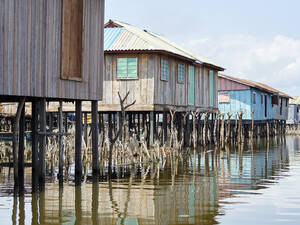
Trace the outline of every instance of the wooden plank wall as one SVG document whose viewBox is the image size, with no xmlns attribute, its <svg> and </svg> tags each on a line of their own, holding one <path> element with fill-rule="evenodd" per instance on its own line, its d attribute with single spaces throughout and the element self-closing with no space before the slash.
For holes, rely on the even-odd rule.
<svg viewBox="0 0 300 225">
<path fill-rule="evenodd" d="M 93 100 L 97 100 L 102 98 L 103 63 L 103 35 L 104 13 L 104 0 L 84 0 L 84 7 L 83 61 L 82 70 L 83 78 L 82 82 L 66 80 L 60 79 L 61 34 L 61 0 L 53 0 L 49 1 L 45 0 L 1 0 L 0 3 L 0 69 L 0 95 L 6 95 L 27 96 L 53 98 Z"/>
<path fill-rule="evenodd" d="M 188 68 L 189 64 L 177 59 L 170 57 L 168 58 L 169 64 L 169 73 L 168 82 L 160 80 L 160 57 L 158 54 L 157 58 L 158 72 L 155 78 L 154 105 L 171 105 L 187 107 L 188 102 L 187 98 L 188 94 Z M 201 66 L 195 66 L 195 107 L 205 108 L 209 107 L 209 69 L 205 67 Z M 183 84 L 177 82 L 177 67 L 178 63 L 185 63 L 185 83 Z M 214 108 L 218 108 L 217 97 L 217 89 L 218 85 L 217 76 L 217 71 L 214 71 Z"/>
<path fill-rule="evenodd" d="M 153 97 L 154 81 L 153 77 L 156 72 L 157 74 L 157 64 L 155 63 L 157 56 L 150 54 L 129 54 L 131 55 L 126 54 L 121 56 L 128 57 L 138 57 L 138 79 L 117 79 L 117 55 L 107 54 L 105 56 L 105 62 L 104 85 L 105 89 L 102 101 L 99 101 L 99 110 L 104 111 L 119 110 L 120 106 L 118 94 L 118 91 L 123 98 L 129 90 L 130 94 L 124 104 L 129 104 L 135 100 L 136 100 L 135 105 L 130 109 L 141 110 L 153 110 Z"/>
<path fill-rule="evenodd" d="M 126 104 L 136 100 L 136 104 L 130 110 L 152 110 L 154 106 L 172 106 L 185 107 L 187 106 L 188 86 L 188 64 L 185 62 L 185 82 L 180 84 L 177 80 L 178 72 L 177 70 L 178 64 L 183 62 L 170 56 L 168 59 L 169 72 L 168 81 L 162 81 L 160 78 L 160 68 L 161 56 L 157 54 L 150 54 L 145 53 L 141 54 L 105 54 L 105 64 L 104 85 L 105 89 L 103 99 L 104 100 L 99 102 L 99 110 L 104 111 L 115 111 L 119 110 L 119 105 L 118 90 L 123 97 L 129 90 L 130 92 Z M 195 107 L 199 107 L 204 108 L 209 107 L 209 77 L 208 68 L 201 67 L 195 67 Z M 117 79 L 117 56 L 130 57 L 138 57 L 138 73 L 139 79 Z M 214 107 L 217 108 L 217 73 L 215 70 L 215 80 L 214 89 L 215 96 Z"/>
</svg>

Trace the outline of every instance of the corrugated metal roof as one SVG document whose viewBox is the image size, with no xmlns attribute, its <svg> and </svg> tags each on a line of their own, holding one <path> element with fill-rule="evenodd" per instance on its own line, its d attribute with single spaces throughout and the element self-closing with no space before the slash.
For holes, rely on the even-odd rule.
<svg viewBox="0 0 300 225">
<path fill-rule="evenodd" d="M 118 27 L 109 27 L 105 28 L 104 37 L 106 43 L 106 38 L 108 43 L 113 39 L 110 35 L 112 33 L 116 34 L 117 32 L 111 30 L 123 28 L 114 39 L 113 43 L 109 45 L 107 43 L 108 48 L 105 48 L 105 51 L 128 51 L 132 50 L 136 51 L 141 50 L 153 50 L 164 51 L 184 57 L 189 59 L 199 64 L 204 63 L 220 68 L 220 70 L 224 70 L 223 68 L 203 58 L 192 52 L 165 38 L 161 36 L 145 30 L 136 27 L 128 24 L 116 21 L 110 21 L 109 24 L 113 24 Z M 106 30 L 110 30 L 107 33 Z"/>
<path fill-rule="evenodd" d="M 300 96 L 292 96 L 292 99 L 290 99 L 289 104 L 296 104 L 300 105 Z"/>
<path fill-rule="evenodd" d="M 223 74 L 219 74 L 219 77 L 223 77 L 222 78 L 231 80 L 248 86 L 259 89 L 266 91 L 270 93 L 279 95 L 284 97 L 291 98 L 290 96 L 285 93 L 278 90 L 267 85 L 262 83 L 249 80 L 237 78 L 235 77 Z"/>
<path fill-rule="evenodd" d="M 117 28 L 105 28 L 104 31 L 104 50 L 106 50 L 110 49 L 111 45 L 113 44 L 115 40 L 119 35 L 120 33 L 123 29 L 124 28 L 120 28 L 116 27 Z"/>
</svg>

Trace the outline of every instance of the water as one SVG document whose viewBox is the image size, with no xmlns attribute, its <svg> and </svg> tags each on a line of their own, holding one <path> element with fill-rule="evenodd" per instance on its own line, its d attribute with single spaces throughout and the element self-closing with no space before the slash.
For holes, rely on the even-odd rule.
<svg viewBox="0 0 300 225">
<path fill-rule="evenodd" d="M 59 188 L 56 178 L 48 178 L 44 192 L 31 195 L 31 177 L 30 168 L 26 168 L 25 175 L 25 197 L 13 197 L 13 175 L 7 168 L 3 168 L 0 175 L 0 224 L 101 224 L 105 225 L 114 224 L 118 225 L 167 224 L 299 224 L 300 218 L 300 137 L 290 136 L 272 141 L 269 146 L 263 142 L 254 148 L 232 149 L 222 152 L 209 151 L 205 152 L 196 152 L 184 157 L 177 162 L 167 162 L 163 170 L 161 165 L 147 167 L 141 170 L 136 170 L 133 176 L 108 182 L 92 183 L 86 183 L 76 188 L 72 182 L 64 184 L 64 188 Z M 160 166 L 160 173 L 156 172 Z"/>
</svg>

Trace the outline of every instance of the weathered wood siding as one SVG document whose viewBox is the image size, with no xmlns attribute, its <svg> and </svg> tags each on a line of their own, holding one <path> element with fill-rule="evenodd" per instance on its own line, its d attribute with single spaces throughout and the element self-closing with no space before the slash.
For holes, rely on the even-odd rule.
<svg viewBox="0 0 300 225">
<path fill-rule="evenodd" d="M 103 88 L 102 84 L 103 76 L 103 41 L 104 7 L 104 0 L 85 0 L 84 3 L 83 19 L 84 23 L 83 46 L 82 82 L 66 80 L 62 80 L 60 75 L 61 43 L 61 0 L 0 0 L 0 95 L 30 96 L 35 97 L 73 99 L 94 100 L 101 99 Z"/>
<path fill-rule="evenodd" d="M 184 62 L 178 59 L 171 57 L 168 58 L 169 72 L 168 81 L 164 81 L 160 79 L 160 64 L 161 56 L 157 55 L 156 57 L 156 61 L 158 69 L 158 73 L 154 77 L 155 82 L 154 101 L 154 105 L 171 105 L 184 107 L 188 107 L 188 67 L 190 64 Z M 190 106 L 191 108 L 195 107 L 200 108 L 206 108 L 210 107 L 209 100 L 210 96 L 209 83 L 209 69 L 205 67 L 201 66 L 194 66 L 195 70 L 194 82 L 195 88 L 195 104 Z M 178 70 L 177 72 L 178 63 L 185 63 L 185 83 L 178 83 Z M 217 76 L 217 71 L 214 71 L 214 92 L 214 103 L 213 107 L 217 109 L 217 91 L 218 83 Z"/>
<path fill-rule="evenodd" d="M 103 99 L 100 103 L 99 110 L 104 111 L 116 111 L 120 109 L 118 93 L 120 91 L 121 96 L 125 96 L 128 90 L 130 93 L 125 103 L 127 104 L 135 100 L 136 100 L 136 104 L 129 109 L 131 110 L 160 110 L 167 106 L 174 106 L 186 108 L 188 105 L 188 66 L 190 65 L 172 57 L 164 57 L 168 59 L 169 74 L 168 75 L 168 81 L 161 80 L 161 72 L 160 70 L 161 56 L 157 54 L 144 53 L 142 54 L 105 54 L 105 64 L 104 85 L 105 89 Z M 188 107 L 193 108 L 209 108 L 209 69 L 195 66 L 195 104 Z M 138 79 L 117 79 L 117 60 L 118 56 L 127 57 L 138 57 Z M 178 83 L 178 63 L 185 63 L 185 79 L 184 83 Z M 217 108 L 217 72 L 214 70 L 214 108 Z"/>
<path fill-rule="evenodd" d="M 155 61 L 156 56 L 151 54 L 136 54 L 130 55 L 126 54 L 121 56 L 128 57 L 138 57 L 138 79 L 117 79 L 117 58 L 122 55 L 109 54 L 105 54 L 105 62 L 104 85 L 105 89 L 103 97 L 103 100 L 99 102 L 99 110 L 104 111 L 116 111 L 120 109 L 120 103 L 118 93 L 118 91 L 123 98 L 129 90 L 130 94 L 124 104 L 129 104 L 136 100 L 136 103 L 129 109 L 134 110 L 153 110 L 154 86 L 154 80 L 153 76 L 157 73 L 157 65 Z"/>
<path fill-rule="evenodd" d="M 279 100 L 278 105 L 274 104 L 273 107 L 274 115 L 274 119 L 279 120 L 287 120 L 288 118 L 288 105 L 289 105 L 288 103 L 289 99 L 287 98 L 279 97 Z M 282 100 L 282 113 L 280 113 L 280 108 L 281 102 Z"/>
</svg>

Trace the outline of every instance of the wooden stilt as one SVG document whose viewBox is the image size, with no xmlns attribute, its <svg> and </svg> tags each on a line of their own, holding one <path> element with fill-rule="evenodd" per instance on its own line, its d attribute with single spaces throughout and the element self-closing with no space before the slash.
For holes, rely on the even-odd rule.
<svg viewBox="0 0 300 225">
<path fill-rule="evenodd" d="M 109 128 L 109 134 L 108 132 L 109 138 L 109 140 L 112 140 L 112 113 L 108 113 L 108 124 L 109 126 L 108 130 Z"/>
<path fill-rule="evenodd" d="M 154 112 L 152 111 L 150 111 L 150 136 L 149 134 L 150 142 L 150 146 L 153 146 L 154 142 Z"/>
<path fill-rule="evenodd" d="M 137 136 L 139 141 L 140 139 L 141 132 L 140 121 L 140 112 L 138 112 L 137 117 L 137 123 L 138 129 L 137 127 L 138 131 L 137 129 Z"/>
<path fill-rule="evenodd" d="M 64 162 L 63 155 L 63 134 L 62 136 L 63 128 L 63 122 L 62 101 L 60 101 L 59 104 L 59 111 L 58 120 L 59 138 L 59 171 L 58 175 L 60 187 L 61 186 L 63 185 L 63 178 L 64 180 L 63 171 L 63 160 Z"/>
<path fill-rule="evenodd" d="M 67 113 L 64 113 L 64 121 L 65 131 L 67 134 L 68 130 L 68 120 Z"/>
<path fill-rule="evenodd" d="M 35 101 L 33 101 L 32 104 L 32 116 L 31 127 L 32 147 L 32 193 L 34 193 L 38 191 L 38 174 L 39 168 L 38 170 L 39 165 L 38 158 L 38 116 L 39 109 L 38 111 L 39 106 L 39 102 Z"/>
<path fill-rule="evenodd" d="M 81 156 L 82 146 L 82 102 L 79 100 L 77 100 L 75 105 L 76 109 L 75 118 L 76 122 L 75 127 L 75 183 L 76 185 L 80 185 L 81 184 L 82 174 L 82 160 Z"/>
<path fill-rule="evenodd" d="M 49 131 L 52 132 L 53 130 L 53 113 L 51 112 L 49 112 Z"/>
<path fill-rule="evenodd" d="M 24 139 L 25 131 L 25 106 L 23 106 L 20 117 L 19 126 L 20 130 L 19 131 L 19 150 L 18 155 L 19 153 L 18 160 L 18 167 L 19 185 L 19 192 L 22 196 L 24 193 L 24 155 L 25 143 Z"/>
<path fill-rule="evenodd" d="M 40 130 L 41 134 L 39 134 L 39 176 L 40 188 L 42 188 L 41 184 L 43 184 L 43 186 L 45 182 L 46 170 L 45 158 L 46 152 L 46 134 L 45 136 L 46 128 L 46 100 L 44 99 L 43 98 L 40 102 L 39 108 L 40 112 Z"/>
<path fill-rule="evenodd" d="M 98 139 L 98 133 L 99 135 L 98 126 L 98 101 L 92 101 L 92 161 L 93 175 L 94 177 L 99 175 L 99 156 Z"/>
<path fill-rule="evenodd" d="M 167 112 L 168 111 L 164 110 L 163 115 L 163 144 L 167 144 L 168 135 L 167 128 L 168 124 L 167 117 Z"/>
<path fill-rule="evenodd" d="M 84 129 L 83 127 L 84 131 L 84 139 L 86 146 L 88 145 L 87 141 L 88 143 L 88 138 L 87 123 L 87 112 L 84 112 Z"/>
</svg>

